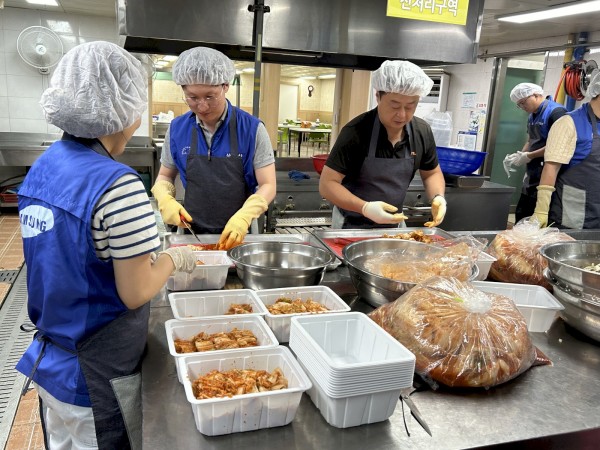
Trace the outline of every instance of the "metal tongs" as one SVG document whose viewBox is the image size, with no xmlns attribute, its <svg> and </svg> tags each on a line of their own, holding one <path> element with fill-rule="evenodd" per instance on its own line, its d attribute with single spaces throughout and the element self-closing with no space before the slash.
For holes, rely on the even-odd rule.
<svg viewBox="0 0 600 450">
<path fill-rule="evenodd" d="M 202 242 L 193 230 L 189 223 L 186 221 L 183 215 L 180 215 L 180 220 L 183 224 L 198 241 L 202 243 Z"/>
<path fill-rule="evenodd" d="M 400 400 L 406 404 L 409 407 L 411 414 L 427 433 L 432 437 L 432 432 L 413 401 L 409 396 L 417 389 L 414 387 L 410 387 L 401 390 Z M 411 436 L 406 426 L 406 421 L 405 423 L 406 430 L 409 436 Z"/>
</svg>

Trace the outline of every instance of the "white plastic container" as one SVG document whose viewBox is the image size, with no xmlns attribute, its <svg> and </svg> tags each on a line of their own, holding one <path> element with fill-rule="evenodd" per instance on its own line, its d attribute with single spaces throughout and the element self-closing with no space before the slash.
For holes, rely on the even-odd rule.
<svg viewBox="0 0 600 450">
<path fill-rule="evenodd" d="M 196 291 L 190 292 L 170 293 L 168 297 L 175 319 L 185 320 L 219 316 L 229 317 L 255 315 L 264 316 L 267 311 L 264 305 L 259 299 L 253 290 L 247 289 L 237 289 L 233 290 Z M 252 313 L 236 315 L 230 315 L 226 314 L 231 304 L 250 304 L 252 307 Z"/>
<path fill-rule="evenodd" d="M 481 281 L 477 281 L 472 284 L 481 291 L 503 295 L 512 299 L 527 321 L 529 332 L 544 332 L 548 330 L 556 317 L 558 312 L 564 308 L 559 301 L 543 287 L 534 285 Z"/>
<path fill-rule="evenodd" d="M 274 348 L 244 349 L 219 354 L 209 353 L 183 357 L 179 360 L 186 375 L 183 382 L 187 399 L 191 404 L 197 428 L 202 434 L 212 436 L 282 426 L 288 424 L 294 419 L 303 392 L 309 389 L 312 385 L 308 377 L 287 348 L 279 346 Z M 224 371 L 235 369 L 248 369 L 273 371 L 279 367 L 288 381 L 288 389 L 239 395 L 230 398 L 196 399 L 193 394 L 191 381 L 213 370 Z"/>
<path fill-rule="evenodd" d="M 487 279 L 491 266 L 491 265 L 498 259 L 484 252 L 480 252 L 476 261 L 476 264 L 479 270 L 478 274 L 474 279 L 478 281 L 483 281 Z"/>
<path fill-rule="evenodd" d="M 345 303 L 330 287 L 318 285 L 320 286 L 308 286 L 259 290 L 255 292 L 265 307 L 275 304 L 278 298 L 284 297 L 306 301 L 310 299 L 321 304 L 330 310 L 319 314 L 324 314 L 350 311 L 350 306 Z M 311 313 L 285 314 L 271 314 L 267 308 L 265 319 L 280 343 L 289 341 L 290 327 L 291 318 L 295 316 L 303 316 L 313 314 Z"/>
<path fill-rule="evenodd" d="M 233 263 L 227 255 L 227 251 L 195 251 L 194 253 L 198 260 L 204 264 L 197 265 L 192 273 L 181 272 L 177 272 L 167 280 L 167 289 L 174 291 L 206 290 L 217 289 L 222 289 L 225 284 L 229 268 Z"/>
<path fill-rule="evenodd" d="M 342 313 L 326 315 L 310 315 L 299 317 L 292 317 L 290 344 L 293 350 L 292 333 L 296 333 L 315 352 L 316 356 L 327 364 L 333 374 L 344 373 L 349 377 L 366 373 L 374 369 L 380 370 L 387 367 L 400 367 L 404 370 L 414 373 L 415 361 L 415 355 L 364 314 L 357 312 Z"/>
<path fill-rule="evenodd" d="M 174 356 L 179 381 L 182 382 L 182 376 L 180 367 L 177 363 L 177 359 L 187 356 L 198 354 L 229 352 L 239 349 L 232 349 L 214 350 L 207 352 L 177 353 L 175 347 L 175 339 L 190 339 L 201 332 L 212 334 L 222 332 L 229 332 L 234 328 L 251 331 L 257 339 L 258 346 L 251 348 L 266 347 L 277 347 L 279 344 L 273 333 L 261 316 L 252 316 L 238 315 L 236 316 L 198 319 L 194 320 L 183 320 L 173 319 L 165 321 L 165 328 L 170 355 Z"/>
<path fill-rule="evenodd" d="M 307 392 L 313 403 L 319 410 L 324 419 L 331 425 L 338 428 L 345 428 L 380 422 L 386 420 L 393 415 L 396 406 L 399 400 L 401 389 L 383 391 L 367 394 L 352 396 L 338 397 L 338 398 L 327 395 L 323 390 L 318 381 L 318 377 L 316 377 L 299 361 L 301 366 L 305 371 L 313 386 Z"/>
</svg>

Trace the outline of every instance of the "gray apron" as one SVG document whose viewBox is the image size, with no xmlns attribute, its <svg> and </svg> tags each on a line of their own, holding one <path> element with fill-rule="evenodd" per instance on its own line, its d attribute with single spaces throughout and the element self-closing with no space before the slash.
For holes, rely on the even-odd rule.
<svg viewBox="0 0 600 450">
<path fill-rule="evenodd" d="M 553 194 L 549 214 L 549 224 L 553 223 L 560 228 L 585 229 L 595 229 L 600 228 L 600 140 L 597 127 L 597 119 L 588 103 L 588 116 L 592 126 L 593 138 L 591 152 L 585 159 L 575 166 L 563 166 L 559 172 L 555 186 L 556 190 Z"/>
<path fill-rule="evenodd" d="M 401 213 L 406 193 L 414 172 L 414 159 L 408 148 L 402 158 L 377 158 L 376 153 L 380 127 L 380 120 L 376 114 L 370 141 L 368 154 L 364 161 L 359 174 L 356 179 L 346 181 L 347 177 L 342 181 L 342 185 L 355 195 L 366 201 L 383 201 L 397 207 Z M 336 223 L 336 214 L 341 213 L 343 220 L 341 227 L 345 229 L 361 228 L 365 229 L 372 228 L 397 228 L 400 224 L 378 224 L 360 214 L 335 207 L 332 222 Z M 409 149 L 412 145 L 412 131 L 410 123 L 405 126 L 409 141 Z"/>
<path fill-rule="evenodd" d="M 228 126 L 230 139 L 230 156 L 215 158 L 211 157 L 211 148 L 206 156 L 198 154 L 198 135 L 201 134 L 197 126 L 192 126 L 190 151 L 187 158 L 186 171 L 187 184 L 184 199 L 184 206 L 193 219 L 190 224 L 196 233 L 209 234 L 221 234 L 227 222 L 242 206 L 249 195 L 244 176 L 243 162 L 238 153 L 237 124 L 235 108 L 231 108 L 231 115 Z"/>
</svg>

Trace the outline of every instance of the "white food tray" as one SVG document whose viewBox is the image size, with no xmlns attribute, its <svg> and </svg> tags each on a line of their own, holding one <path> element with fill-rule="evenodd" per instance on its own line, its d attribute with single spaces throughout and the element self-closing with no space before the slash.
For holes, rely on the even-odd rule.
<svg viewBox="0 0 600 450">
<path fill-rule="evenodd" d="M 503 295 L 512 299 L 527 321 L 528 331 L 533 332 L 544 332 L 548 330 L 552 324 L 558 312 L 564 308 L 556 298 L 543 287 L 535 285 L 497 282 L 476 281 L 472 283 L 477 289 L 485 292 Z"/>
<path fill-rule="evenodd" d="M 480 281 L 486 280 L 488 276 L 491 266 L 497 259 L 493 256 L 489 255 L 490 254 L 484 252 L 480 252 L 476 261 L 476 264 L 479 270 L 479 272 L 475 279 L 475 280 Z"/>
<path fill-rule="evenodd" d="M 196 266 L 192 273 L 181 272 L 177 272 L 167 280 L 167 289 L 174 291 L 207 290 L 224 288 L 229 268 L 233 263 L 227 255 L 227 251 L 194 251 L 197 260 L 204 263 Z"/>
<path fill-rule="evenodd" d="M 220 354 L 208 353 L 182 357 L 178 360 L 182 366 L 182 371 L 185 375 L 183 382 L 187 398 L 191 405 L 198 430 L 205 435 L 213 436 L 281 426 L 288 424 L 294 419 L 302 394 L 312 386 L 310 380 L 287 348 L 280 346 L 272 348 L 242 349 Z M 223 371 L 248 369 L 273 371 L 279 367 L 288 381 L 288 389 L 237 395 L 230 398 L 196 399 L 193 394 L 191 381 L 213 370 Z"/>
<path fill-rule="evenodd" d="M 183 320 L 173 319 L 165 321 L 165 327 L 168 345 L 170 354 L 176 359 L 186 356 L 198 354 L 228 352 L 239 349 L 231 349 L 213 350 L 205 352 L 177 353 L 175 347 L 175 339 L 190 339 L 201 332 L 212 334 L 222 332 L 229 332 L 234 328 L 251 331 L 257 339 L 258 347 L 250 347 L 253 349 L 259 347 L 277 347 L 279 344 L 273 333 L 261 316 L 254 316 L 238 315 L 236 316 L 198 319 L 194 320 Z M 182 382 L 182 376 L 179 366 L 175 360 L 179 381 Z"/>
<path fill-rule="evenodd" d="M 307 286 L 259 290 L 255 292 L 265 307 L 275 304 L 278 298 L 284 297 L 306 301 L 310 299 L 321 304 L 330 310 L 319 314 L 325 314 L 350 311 L 350 307 L 330 288 L 326 286 L 319 285 L 317 286 Z M 290 325 L 292 317 L 309 315 L 313 313 L 282 314 L 280 315 L 270 313 L 268 307 L 264 318 L 273 331 L 279 342 L 288 342 L 290 333 Z"/>
<path fill-rule="evenodd" d="M 259 299 L 253 290 L 247 289 L 236 289 L 234 290 L 224 290 L 200 291 L 170 293 L 168 297 L 174 317 L 183 320 L 195 319 L 203 317 L 213 317 L 218 316 L 229 317 L 255 315 L 264 316 L 267 311 L 264 305 Z M 253 313 L 244 314 L 230 315 L 226 314 L 231 304 L 251 304 Z"/>
</svg>

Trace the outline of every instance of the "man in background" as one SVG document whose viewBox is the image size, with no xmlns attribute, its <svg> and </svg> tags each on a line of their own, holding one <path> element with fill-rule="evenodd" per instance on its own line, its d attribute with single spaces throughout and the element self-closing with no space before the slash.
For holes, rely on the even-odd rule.
<svg viewBox="0 0 600 450">
<path fill-rule="evenodd" d="M 566 114 L 566 109 L 560 104 L 553 101 L 550 96 L 544 97 L 543 90 L 540 86 L 530 83 L 520 83 L 513 88 L 510 97 L 516 106 L 529 114 L 527 128 L 528 140 L 520 151 L 507 155 L 504 160 L 504 167 L 508 177 L 512 172 L 516 172 L 515 167 L 526 165 L 526 171 L 523 181 L 521 195 L 515 210 L 515 218 L 516 222 L 533 214 L 537 198 L 537 190 L 542 172 L 546 142 L 551 127 L 556 120 Z"/>
</svg>

